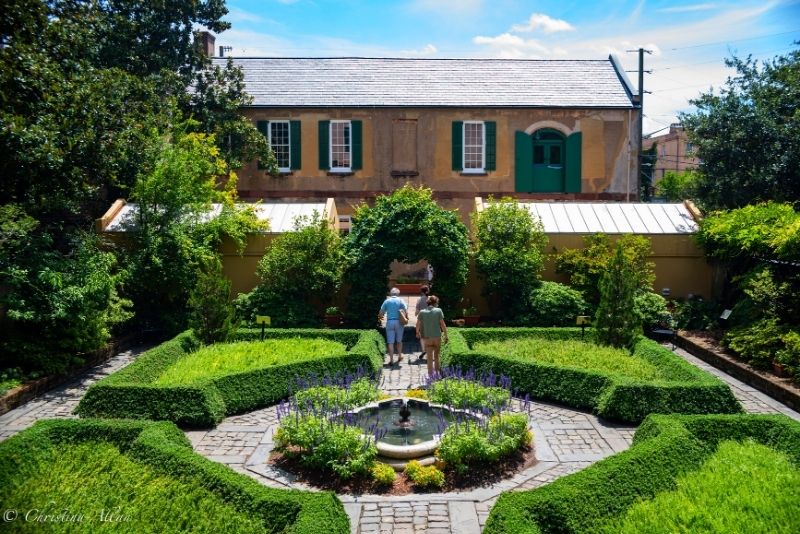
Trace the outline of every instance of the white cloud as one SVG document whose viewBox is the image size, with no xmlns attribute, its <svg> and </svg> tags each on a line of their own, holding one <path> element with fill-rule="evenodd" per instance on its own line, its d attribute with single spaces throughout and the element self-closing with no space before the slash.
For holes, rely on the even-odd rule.
<svg viewBox="0 0 800 534">
<path fill-rule="evenodd" d="M 545 34 L 549 34 L 564 31 L 574 31 L 576 28 L 566 21 L 559 19 L 554 19 L 545 14 L 539 13 L 533 13 L 526 24 L 516 24 L 512 26 L 510 31 L 518 33 L 527 32 L 532 32 L 540 28 Z"/>
<path fill-rule="evenodd" d="M 534 39 L 527 39 L 508 33 L 504 33 L 495 37 L 477 36 L 473 38 L 473 43 L 490 48 L 492 57 L 511 59 L 540 59 L 549 55 L 551 51 L 536 40 Z"/>
<path fill-rule="evenodd" d="M 719 4 L 711 3 L 700 3 L 698 4 L 693 4 L 681 6 L 670 7 L 658 9 L 659 12 L 668 13 L 677 13 L 692 12 L 708 10 L 716 8 Z"/>
</svg>

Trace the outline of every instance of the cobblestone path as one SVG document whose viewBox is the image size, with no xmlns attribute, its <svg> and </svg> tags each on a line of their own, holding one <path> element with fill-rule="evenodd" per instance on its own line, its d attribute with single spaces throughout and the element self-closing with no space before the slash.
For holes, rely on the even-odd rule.
<svg viewBox="0 0 800 534">
<path fill-rule="evenodd" d="M 340 496 L 349 515 L 353 533 L 405 534 L 428 533 L 472 534 L 480 532 L 495 500 L 503 490 L 534 488 L 581 469 L 599 460 L 629 447 L 635 428 L 610 424 L 587 413 L 544 402 L 530 402 L 529 416 L 538 463 L 512 478 L 492 485 L 465 492 L 438 494 L 413 494 L 405 496 L 347 495 Z M 195 450 L 210 459 L 222 463 L 269 486 L 285 488 L 309 489 L 291 476 L 266 464 L 278 420 L 273 406 L 253 412 L 227 418 L 216 429 L 186 432 Z M 88 386 L 133 361 L 143 349 L 123 352 L 71 382 L 48 393 L 0 417 L 0 441 L 26 428 L 39 419 L 74 417 L 72 411 Z M 726 381 L 749 413 L 783 413 L 800 421 L 800 414 L 677 348 L 676 354 Z M 404 358 L 399 366 L 384 366 L 380 386 L 384 392 L 395 394 L 423 384 L 427 374 L 426 364 L 417 359 L 419 348 L 416 343 L 405 343 Z M 516 402 L 513 409 L 522 410 L 521 404 Z"/>
</svg>

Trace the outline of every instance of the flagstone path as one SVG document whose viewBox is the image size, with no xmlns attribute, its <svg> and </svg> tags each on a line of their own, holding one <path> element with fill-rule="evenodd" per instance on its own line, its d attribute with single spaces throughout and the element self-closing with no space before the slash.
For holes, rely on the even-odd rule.
<svg viewBox="0 0 800 534">
<path fill-rule="evenodd" d="M 635 428 L 610 424 L 587 413 L 544 402 L 531 402 L 528 411 L 538 463 L 508 480 L 469 491 L 443 494 L 412 494 L 404 496 L 340 495 L 351 521 L 352 533 L 413 534 L 424 532 L 431 534 L 470 534 L 480 532 L 498 495 L 505 490 L 535 488 L 629 447 Z M 186 432 L 195 450 L 210 459 L 222 463 L 267 485 L 274 487 L 308 489 L 289 474 L 267 465 L 266 460 L 271 450 L 277 422 L 276 407 L 269 407 L 251 413 L 229 417 L 213 430 Z M 123 352 L 78 378 L 0 417 L 0 441 L 28 427 L 39 419 L 76 417 L 71 413 L 90 384 L 128 364 L 148 347 Z M 677 355 L 725 380 L 749 413 L 783 413 L 799 421 L 800 414 L 677 348 Z M 395 394 L 423 384 L 427 375 L 425 363 L 417 360 L 418 344 L 404 343 L 404 359 L 399 366 L 384 366 L 380 386 L 382 391 Z M 514 401 L 513 408 L 519 412 L 523 409 L 522 402 Z"/>
</svg>

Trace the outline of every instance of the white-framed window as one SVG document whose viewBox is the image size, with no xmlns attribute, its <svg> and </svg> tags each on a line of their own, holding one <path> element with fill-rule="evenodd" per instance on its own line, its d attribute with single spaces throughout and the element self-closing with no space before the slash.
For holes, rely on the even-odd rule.
<svg viewBox="0 0 800 534">
<path fill-rule="evenodd" d="M 464 121 L 463 126 L 463 157 L 462 159 L 464 172 L 484 172 L 486 159 L 486 144 L 485 125 L 483 121 Z"/>
<path fill-rule="evenodd" d="M 290 172 L 291 158 L 290 121 L 286 120 L 279 120 L 277 121 L 270 121 L 268 127 L 268 141 L 277 159 L 278 167 L 280 172 Z"/>
<path fill-rule="evenodd" d="M 351 121 L 347 120 L 332 120 L 330 123 L 330 145 L 329 149 L 330 159 L 330 171 L 350 171 L 352 164 L 352 128 Z"/>
<path fill-rule="evenodd" d="M 687 142 L 685 147 L 687 156 L 688 155 L 693 155 L 694 151 L 694 147 L 693 143 L 689 142 Z"/>
</svg>

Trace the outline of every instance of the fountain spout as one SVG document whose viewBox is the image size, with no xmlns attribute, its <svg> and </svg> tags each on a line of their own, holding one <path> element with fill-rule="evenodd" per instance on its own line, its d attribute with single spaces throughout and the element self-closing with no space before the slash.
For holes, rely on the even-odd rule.
<svg viewBox="0 0 800 534">
<path fill-rule="evenodd" d="M 406 399 L 404 399 L 399 411 L 400 419 L 400 423 L 408 423 L 411 412 Z"/>
</svg>

